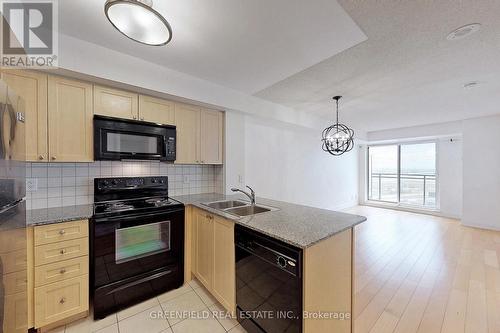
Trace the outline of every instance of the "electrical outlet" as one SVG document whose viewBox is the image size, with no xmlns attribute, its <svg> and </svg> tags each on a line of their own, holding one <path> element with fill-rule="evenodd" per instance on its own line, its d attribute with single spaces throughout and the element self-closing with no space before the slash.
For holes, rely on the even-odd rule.
<svg viewBox="0 0 500 333">
<path fill-rule="evenodd" d="M 184 184 L 188 184 L 189 182 L 189 176 L 188 175 L 184 175 L 183 178 L 183 182 Z"/>
<path fill-rule="evenodd" d="M 38 178 L 27 178 L 26 181 L 26 191 L 29 192 L 36 192 L 38 188 L 37 179 Z"/>
</svg>

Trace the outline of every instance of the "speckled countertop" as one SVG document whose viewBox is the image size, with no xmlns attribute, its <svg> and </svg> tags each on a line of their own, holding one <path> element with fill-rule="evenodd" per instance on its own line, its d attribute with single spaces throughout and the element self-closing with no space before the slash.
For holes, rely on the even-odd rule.
<svg viewBox="0 0 500 333">
<path fill-rule="evenodd" d="M 202 205 L 204 203 L 223 200 L 237 200 L 249 201 L 244 195 L 227 195 L 211 193 L 207 194 L 176 196 L 172 198 L 188 205 L 192 205 L 228 219 L 247 227 L 300 248 L 305 248 L 365 221 L 366 217 L 333 211 L 261 198 L 257 198 L 257 204 L 277 208 L 278 210 L 268 212 L 240 218 L 234 215 Z M 76 220 L 89 219 L 93 214 L 93 205 L 79 205 L 73 206 L 31 210 L 27 210 L 27 225 L 29 226 L 58 223 Z"/>
<path fill-rule="evenodd" d="M 27 225 L 31 226 L 49 224 L 65 222 L 77 220 L 88 219 L 93 215 L 93 205 L 77 205 L 75 206 L 70 206 L 60 207 L 41 209 L 27 210 L 26 214 L 27 220 Z"/>
<path fill-rule="evenodd" d="M 333 211 L 266 199 L 257 198 L 257 204 L 279 208 L 277 210 L 241 218 L 235 216 L 203 205 L 205 203 L 214 201 L 239 199 L 248 200 L 245 196 L 235 195 L 212 194 L 206 194 L 179 196 L 174 196 L 173 199 L 180 201 L 186 205 L 190 204 L 215 214 L 234 221 L 236 223 L 247 227 L 300 248 L 306 248 L 345 230 L 365 221 L 366 217 Z"/>
</svg>

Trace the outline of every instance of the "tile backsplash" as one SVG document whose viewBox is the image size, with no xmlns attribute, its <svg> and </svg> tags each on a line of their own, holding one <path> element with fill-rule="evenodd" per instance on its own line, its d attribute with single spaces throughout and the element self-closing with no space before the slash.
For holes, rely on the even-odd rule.
<svg viewBox="0 0 500 333">
<path fill-rule="evenodd" d="M 27 196 L 27 209 L 34 209 L 87 204 L 93 203 L 93 178 L 108 177 L 159 176 L 169 176 L 169 196 L 179 195 L 217 192 L 222 194 L 223 188 L 223 167 L 210 165 L 177 165 L 157 162 L 155 161 L 123 162 L 98 161 L 91 163 L 26 163 Z"/>
</svg>

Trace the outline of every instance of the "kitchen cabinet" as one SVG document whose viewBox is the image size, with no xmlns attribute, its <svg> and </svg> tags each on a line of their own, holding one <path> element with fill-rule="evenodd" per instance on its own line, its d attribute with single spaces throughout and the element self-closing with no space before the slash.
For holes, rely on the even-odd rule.
<svg viewBox="0 0 500 333">
<path fill-rule="evenodd" d="M 194 214 L 193 214 L 196 232 L 195 240 L 196 242 L 195 252 L 196 257 L 195 264 L 195 273 L 200 281 L 207 289 L 211 290 L 213 281 L 214 241 L 213 242 L 214 232 L 214 225 L 212 221 L 213 216 L 206 214 L 201 210 L 195 210 Z"/>
<path fill-rule="evenodd" d="M 50 161 L 57 162 L 88 162 L 93 161 L 92 139 L 93 135 L 92 130 L 92 120 L 93 116 L 92 107 L 92 85 L 88 83 L 56 76 L 49 76 L 48 81 L 48 132 Z"/>
<path fill-rule="evenodd" d="M 0 293 L 3 298 L 5 306 L 0 309 L 0 316 L 3 320 L 0 324 L 0 332 L 25 333 L 28 328 L 28 321 L 27 304 L 28 300 L 26 279 L 28 275 L 27 269 L 28 261 L 26 247 L 27 234 L 25 229 L 12 229 L 14 230 L 1 231 L 0 236 Z"/>
<path fill-rule="evenodd" d="M 173 125 L 175 124 L 175 114 L 174 103 L 170 101 L 166 100 L 143 95 L 139 95 L 139 120 L 144 121 L 158 123 L 162 124 Z"/>
<path fill-rule="evenodd" d="M 219 111 L 206 109 L 190 105 L 176 103 L 175 108 L 175 123 L 177 127 L 177 156 L 176 163 L 183 164 L 223 164 L 223 113 Z"/>
<path fill-rule="evenodd" d="M 194 257 L 192 261 L 194 265 L 194 274 L 205 287 L 228 311 L 235 312 L 235 268 L 234 245 L 234 223 L 199 209 L 193 207 L 192 219 L 193 227 Z"/>
<path fill-rule="evenodd" d="M 28 229 L 28 289 L 28 294 L 33 296 L 28 297 L 28 309 L 30 321 L 29 327 L 48 329 L 55 327 L 88 315 L 89 303 L 89 283 L 88 220 L 77 221 L 32 227 Z"/>
<path fill-rule="evenodd" d="M 177 140 L 176 159 L 176 163 L 183 164 L 199 164 L 200 162 L 199 152 L 200 148 L 199 146 L 200 140 L 200 108 L 195 106 L 185 104 L 175 103 L 175 124 L 177 128 Z"/>
<path fill-rule="evenodd" d="M 235 262 L 234 239 L 234 222 L 216 216 L 213 221 L 214 235 L 214 262 L 213 285 L 213 294 L 225 308 L 231 311 L 235 311 Z"/>
<path fill-rule="evenodd" d="M 204 109 L 201 113 L 200 130 L 200 159 L 202 164 L 222 164 L 223 158 L 223 116 L 222 112 Z"/>
<path fill-rule="evenodd" d="M 25 125 L 26 139 L 26 160 L 42 162 L 48 160 L 48 138 L 47 133 L 48 129 L 47 116 L 47 94 L 48 76 L 41 73 L 23 70 L 2 70 L 1 77 L 16 94 L 24 100 Z"/>
<path fill-rule="evenodd" d="M 112 117 L 137 120 L 138 118 L 138 94 L 134 93 L 102 86 L 94 85 L 94 114 Z"/>
</svg>

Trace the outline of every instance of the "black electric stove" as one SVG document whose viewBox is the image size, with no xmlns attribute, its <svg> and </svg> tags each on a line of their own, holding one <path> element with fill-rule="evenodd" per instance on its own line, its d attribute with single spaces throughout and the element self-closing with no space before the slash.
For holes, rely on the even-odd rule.
<svg viewBox="0 0 500 333">
<path fill-rule="evenodd" d="M 94 214 L 91 220 L 91 286 L 94 308 L 94 318 L 99 319 L 126 307 L 135 304 L 182 285 L 184 278 L 184 205 L 168 197 L 168 177 L 138 177 L 122 178 L 99 178 L 94 180 Z"/>
</svg>

